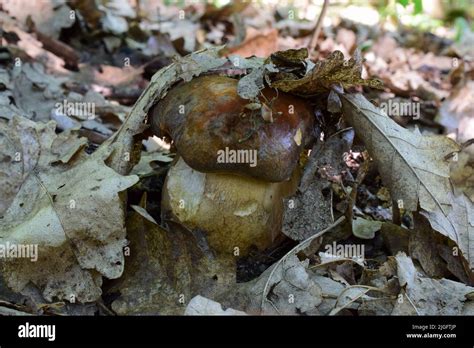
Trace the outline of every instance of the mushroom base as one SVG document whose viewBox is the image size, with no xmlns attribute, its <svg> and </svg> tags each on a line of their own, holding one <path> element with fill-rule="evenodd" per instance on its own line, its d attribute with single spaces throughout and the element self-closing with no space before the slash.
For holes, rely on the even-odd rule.
<svg viewBox="0 0 474 348">
<path fill-rule="evenodd" d="M 191 230 L 199 230 L 205 232 L 210 248 L 219 253 L 229 253 L 242 256 L 247 254 L 252 245 L 262 249 L 269 247 L 281 231 L 283 211 L 283 198 L 293 194 L 296 189 L 297 183 L 296 173 L 290 181 L 272 183 L 246 177 L 228 174 L 203 173 L 192 169 L 180 158 L 169 170 L 164 186 L 162 201 L 162 211 L 175 219 Z"/>
</svg>

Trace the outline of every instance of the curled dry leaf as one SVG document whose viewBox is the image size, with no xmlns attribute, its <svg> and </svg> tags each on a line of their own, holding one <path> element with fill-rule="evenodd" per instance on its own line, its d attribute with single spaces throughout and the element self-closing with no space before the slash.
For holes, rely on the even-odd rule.
<svg viewBox="0 0 474 348">
<path fill-rule="evenodd" d="M 108 160 L 109 166 L 121 174 L 128 174 L 136 162 L 134 158 L 128 161 L 124 160 L 134 153 L 133 149 L 135 145 L 135 141 L 134 136 L 142 132 L 145 126 L 144 123 L 145 117 L 152 105 L 165 96 L 171 86 L 180 80 L 189 81 L 194 77 L 210 70 L 221 66 L 228 60 L 219 57 L 218 53 L 221 47 L 217 47 L 210 49 L 206 49 L 198 51 L 176 61 L 170 65 L 158 71 L 152 78 L 151 82 L 134 105 L 129 115 L 119 130 L 102 145 L 96 152 L 111 152 L 112 154 Z"/>
<path fill-rule="evenodd" d="M 474 268 L 474 229 L 473 204 L 466 196 L 454 196 L 449 179 L 449 163 L 446 159 L 453 153 L 460 150 L 460 146 L 447 137 L 435 135 L 423 136 L 417 129 L 413 132 L 398 125 L 379 109 L 373 105 L 360 94 L 340 94 L 343 106 L 343 112 L 346 119 L 354 128 L 357 134 L 364 134 L 363 140 L 370 154 L 376 162 L 384 184 L 389 188 L 392 197 L 399 207 L 411 211 L 417 211 L 419 205 L 422 210 L 422 214 L 427 217 L 433 229 L 453 240 L 460 248 L 471 269 Z"/>
<path fill-rule="evenodd" d="M 319 93 L 331 90 L 331 85 L 338 84 L 345 88 L 357 85 L 362 85 L 377 88 L 381 88 L 382 84 L 379 80 L 373 79 L 366 80 L 361 78 L 362 68 L 362 59 L 359 51 L 355 50 L 354 57 L 346 61 L 342 52 L 338 51 L 334 51 L 328 58 L 322 61 L 318 61 L 313 68 L 303 78 L 295 79 L 282 78 L 272 82 L 272 87 L 277 88 L 283 91 L 304 96 L 310 96 Z"/>
</svg>

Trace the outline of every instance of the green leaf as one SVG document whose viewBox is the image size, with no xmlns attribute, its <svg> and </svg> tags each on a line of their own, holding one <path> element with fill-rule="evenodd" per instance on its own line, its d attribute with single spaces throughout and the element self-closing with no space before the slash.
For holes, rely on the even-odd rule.
<svg viewBox="0 0 474 348">
<path fill-rule="evenodd" d="M 423 7 L 422 0 L 412 0 L 414 4 L 414 14 L 419 14 L 423 12 Z"/>
<path fill-rule="evenodd" d="M 404 7 L 405 7 L 409 4 L 409 0 L 398 0 L 398 3 L 402 5 Z"/>
</svg>

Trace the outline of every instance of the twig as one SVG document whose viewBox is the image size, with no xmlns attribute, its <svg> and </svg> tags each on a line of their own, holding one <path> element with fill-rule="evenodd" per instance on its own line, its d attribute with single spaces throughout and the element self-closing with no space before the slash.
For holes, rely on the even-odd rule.
<svg viewBox="0 0 474 348">
<path fill-rule="evenodd" d="M 364 162 L 360 166 L 355 180 L 352 185 L 351 190 L 349 197 L 348 207 L 346 211 L 346 216 L 348 220 L 352 223 L 353 217 L 353 210 L 356 203 L 357 199 L 358 188 L 365 178 L 369 170 L 370 163 L 368 156 L 364 156 Z"/>
<path fill-rule="evenodd" d="M 401 224 L 402 223 L 400 210 L 398 206 L 397 201 L 393 200 L 392 201 L 392 223 L 400 226 Z"/>
<path fill-rule="evenodd" d="M 329 4 L 329 0 L 325 0 L 323 4 L 323 6 L 315 27 L 308 47 L 309 55 L 311 56 L 317 45 L 317 41 L 322 28 L 323 20 L 327 11 L 328 6 Z"/>
<path fill-rule="evenodd" d="M 78 53 L 70 46 L 63 42 L 46 35 L 37 29 L 34 23 L 28 15 L 27 22 L 28 30 L 35 33 L 38 40 L 43 44 L 43 48 L 48 51 L 59 57 L 63 58 L 66 64 L 71 67 L 77 68 L 80 58 Z"/>
</svg>

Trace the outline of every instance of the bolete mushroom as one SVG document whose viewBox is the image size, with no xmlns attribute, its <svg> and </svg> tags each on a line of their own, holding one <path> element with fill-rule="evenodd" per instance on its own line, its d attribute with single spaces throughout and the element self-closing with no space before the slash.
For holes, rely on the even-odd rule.
<svg viewBox="0 0 474 348">
<path fill-rule="evenodd" d="M 247 253 L 252 245 L 262 248 L 268 247 L 280 231 L 282 222 L 283 198 L 294 193 L 298 181 L 297 166 L 299 158 L 313 126 L 312 109 L 305 100 L 267 88 L 262 91 L 259 98 L 253 101 L 242 99 L 237 92 L 238 80 L 227 77 L 213 75 L 196 78 L 187 83 L 182 83 L 170 90 L 167 96 L 156 104 L 150 112 L 153 132 L 159 136 L 166 136 L 172 139 L 179 156 L 170 169 L 164 184 L 162 203 L 162 213 L 168 214 L 190 229 L 205 231 L 209 244 L 214 251 L 232 253 L 239 249 L 240 255 Z"/>
</svg>

